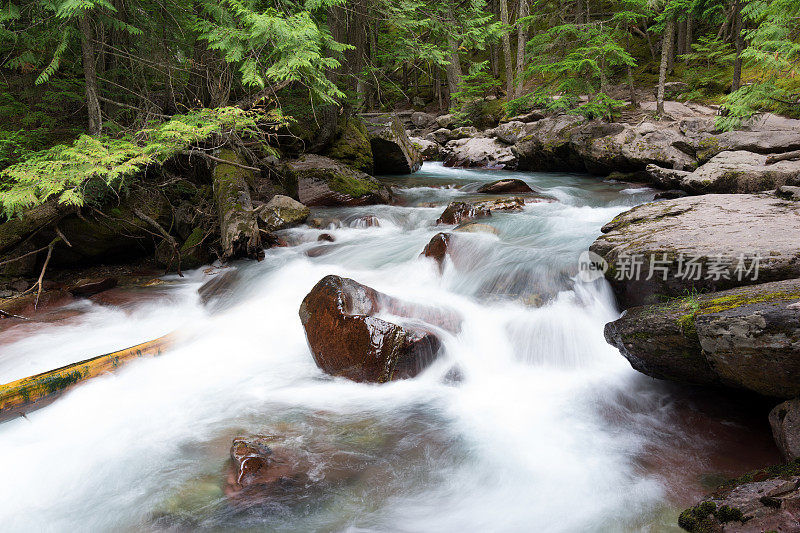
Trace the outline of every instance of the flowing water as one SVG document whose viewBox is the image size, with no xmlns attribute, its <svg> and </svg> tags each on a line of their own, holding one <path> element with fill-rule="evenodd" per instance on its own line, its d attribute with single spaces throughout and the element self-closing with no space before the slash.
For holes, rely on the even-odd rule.
<svg viewBox="0 0 800 533">
<path fill-rule="evenodd" d="M 179 345 L 162 357 L 137 362 L 73 390 L 50 406 L 0 426 L 0 523 L 3 531 L 125 531 L 190 529 L 268 531 L 672 531 L 681 501 L 674 488 L 725 466 L 702 464 L 697 472 L 674 474 L 676 465 L 688 471 L 704 461 L 689 462 L 715 448 L 727 458 L 742 452 L 735 442 L 751 434 L 734 420 L 685 422 L 698 412 L 677 399 L 683 392 L 637 374 L 603 337 L 603 324 L 619 316 L 606 282 L 583 283 L 574 279 L 578 258 L 613 216 L 652 197 L 653 191 L 570 174 L 514 173 L 557 202 L 529 203 L 521 213 L 499 213 L 485 221 L 499 232 L 458 234 L 443 273 L 419 252 L 441 228 L 433 225 L 446 203 L 458 198 L 474 198 L 477 185 L 511 175 L 494 171 L 458 170 L 427 163 L 416 175 L 387 179 L 399 188 L 404 205 L 315 210 L 312 216 L 332 223 L 327 229 L 294 228 L 283 235 L 293 246 L 268 250 L 264 262 L 239 264 L 243 277 L 235 290 L 209 307 L 202 306 L 196 290 L 209 274 L 194 270 L 158 297 L 116 308 L 85 301 L 73 305 L 82 314 L 63 323 L 43 324 L 31 334 L 0 347 L 0 383 L 150 339 L 174 330 L 181 331 Z M 325 376 L 313 363 L 298 316 L 299 303 L 317 281 L 327 274 L 340 274 L 402 299 L 455 309 L 465 318 L 460 335 L 441 332 L 444 348 L 436 363 L 415 379 L 374 386 Z M 281 435 L 311 466 L 312 488 L 254 504 L 236 503 L 225 497 L 226 467 L 232 437 L 253 434 Z M 381 226 L 368 228 L 359 217 L 374 214 Z M 335 236 L 333 244 L 316 241 L 322 232 Z"/>
</svg>

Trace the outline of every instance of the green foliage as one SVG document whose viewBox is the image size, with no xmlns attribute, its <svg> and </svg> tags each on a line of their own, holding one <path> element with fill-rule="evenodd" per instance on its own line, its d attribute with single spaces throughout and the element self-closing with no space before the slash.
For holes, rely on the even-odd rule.
<svg viewBox="0 0 800 533">
<path fill-rule="evenodd" d="M 480 121 L 486 110 L 487 97 L 494 94 L 501 85 L 500 81 L 487 72 L 488 60 L 480 63 L 474 63 L 470 68 L 468 74 L 464 76 L 461 90 L 451 95 L 451 106 L 456 122 L 461 125 L 469 125 Z"/>
<path fill-rule="evenodd" d="M 213 134 L 235 131 L 253 135 L 257 134 L 258 127 L 266 121 L 275 124 L 284 118 L 274 113 L 269 117 L 253 112 L 247 112 L 235 107 L 207 109 L 172 117 L 169 121 L 147 127 L 126 138 L 117 139 L 82 135 L 72 144 L 62 144 L 31 154 L 18 163 L 7 168 L 0 174 L 5 184 L 0 194 L 0 205 L 4 214 L 10 217 L 29 207 L 37 205 L 56 195 L 62 204 L 81 205 L 93 199 L 86 196 L 89 185 L 96 189 L 98 183 L 116 191 L 125 185 L 127 180 L 137 175 L 148 165 L 159 164 L 194 145 L 210 138 Z"/>
<path fill-rule="evenodd" d="M 732 45 L 723 41 L 715 36 L 700 36 L 697 43 L 691 44 L 692 52 L 680 56 L 687 64 L 685 79 L 691 91 L 687 98 L 706 97 L 720 94 L 730 87 L 733 63 L 736 55 Z"/>
<path fill-rule="evenodd" d="M 597 94 L 589 101 L 580 105 L 569 112 L 575 114 L 581 115 L 590 120 L 598 118 L 610 121 L 617 115 L 619 110 L 625 106 L 624 102 L 616 100 L 601 92 Z"/>
<path fill-rule="evenodd" d="M 345 95 L 326 77 L 327 70 L 337 68 L 340 62 L 326 53 L 339 54 L 350 47 L 333 40 L 313 19 L 309 12 L 285 13 L 272 8 L 257 11 L 252 4 L 237 0 L 223 0 L 218 2 L 206 1 L 200 2 L 203 16 L 195 18 L 194 27 L 198 32 L 200 39 L 207 42 L 209 49 L 220 52 L 227 62 L 238 66 L 241 80 L 245 87 L 265 88 L 268 84 L 277 84 L 283 82 L 300 82 L 310 90 L 312 95 L 325 104 Z M 341 2 L 315 2 L 320 7 Z"/>
<path fill-rule="evenodd" d="M 759 111 L 768 110 L 800 116 L 800 81 L 797 77 L 797 69 L 800 62 L 800 4 L 794 0 L 750 0 L 742 10 L 743 15 L 755 28 L 745 32 L 748 45 L 741 55 L 753 72 L 751 82 L 726 97 L 724 105 L 725 113 L 717 120 L 717 127 L 726 130 L 735 128 Z"/>
</svg>

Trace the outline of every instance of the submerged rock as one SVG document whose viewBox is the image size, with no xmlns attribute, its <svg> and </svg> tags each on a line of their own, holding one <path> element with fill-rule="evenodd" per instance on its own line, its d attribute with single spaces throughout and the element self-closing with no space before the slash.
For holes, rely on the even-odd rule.
<svg viewBox="0 0 800 533">
<path fill-rule="evenodd" d="M 389 203 L 391 199 L 390 191 L 375 178 L 324 156 L 306 154 L 300 158 L 287 163 L 287 168 L 297 177 L 299 200 L 307 206 L 351 206 L 381 204 Z"/>
<path fill-rule="evenodd" d="M 534 192 L 528 184 L 519 179 L 501 179 L 481 186 L 477 192 L 482 193 L 502 194 L 503 193 L 525 193 Z"/>
<path fill-rule="evenodd" d="M 204 305 L 208 305 L 230 294 L 234 289 L 241 279 L 241 274 L 237 268 L 227 268 L 207 281 L 197 290 L 201 301 Z"/>
<path fill-rule="evenodd" d="M 378 292 L 350 279 L 329 275 L 316 284 L 302 302 L 299 313 L 316 365 L 328 374 L 345 377 L 354 381 L 382 383 L 392 380 L 414 377 L 436 359 L 441 342 L 425 323 L 452 330 L 460 328 L 460 318 L 453 312 L 406 303 Z M 376 317 L 381 312 L 416 319 L 424 323 L 400 325 Z"/>
<path fill-rule="evenodd" d="M 453 231 L 457 232 L 468 233 L 487 233 L 496 235 L 500 233 L 496 228 L 487 224 L 480 223 L 474 222 L 466 222 L 456 227 Z"/>
<path fill-rule="evenodd" d="M 283 492 L 293 488 L 305 488 L 311 480 L 309 476 L 312 465 L 286 446 L 280 447 L 281 437 L 257 435 L 247 437 L 239 437 L 233 440 L 230 452 L 232 463 L 232 469 L 228 477 L 226 491 L 229 496 L 239 496 L 242 491 L 253 493 L 257 488 L 258 496 L 268 496 L 272 492 Z"/>
<path fill-rule="evenodd" d="M 800 278 L 675 299 L 663 304 L 631 308 L 621 318 L 606 325 L 605 334 L 607 341 L 618 348 L 635 369 L 656 378 L 695 383 L 721 385 L 748 390 L 767 396 L 782 398 L 792 398 L 800 395 Z"/>
<path fill-rule="evenodd" d="M 463 222 L 485 217 L 490 217 L 491 213 L 490 209 L 477 207 L 475 205 L 463 202 L 451 202 L 436 222 L 438 224 L 451 224 L 455 225 Z"/>
<path fill-rule="evenodd" d="M 664 298 L 685 296 L 689 291 L 722 290 L 735 287 L 800 277 L 800 204 L 783 201 L 770 194 L 714 194 L 669 200 L 641 205 L 621 214 L 602 228 L 604 234 L 593 243 L 590 249 L 605 259 L 609 266 L 606 275 L 622 307 L 654 303 Z"/>
</svg>

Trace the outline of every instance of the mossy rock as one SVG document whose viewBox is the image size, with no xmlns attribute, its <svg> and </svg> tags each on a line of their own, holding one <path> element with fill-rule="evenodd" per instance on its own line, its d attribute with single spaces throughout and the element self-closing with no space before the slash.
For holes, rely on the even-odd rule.
<svg viewBox="0 0 800 533">
<path fill-rule="evenodd" d="M 367 205 L 389 203 L 391 199 L 391 194 L 388 188 L 375 178 L 327 157 L 312 154 L 308 154 L 298 159 L 288 162 L 286 167 L 295 174 L 298 184 L 298 194 L 300 202 L 308 206 Z"/>
<path fill-rule="evenodd" d="M 324 155 L 365 173 L 372 174 L 374 170 L 373 154 L 368 131 L 363 121 L 357 117 L 349 117 L 339 129 L 336 138 L 328 149 L 323 152 Z"/>
</svg>

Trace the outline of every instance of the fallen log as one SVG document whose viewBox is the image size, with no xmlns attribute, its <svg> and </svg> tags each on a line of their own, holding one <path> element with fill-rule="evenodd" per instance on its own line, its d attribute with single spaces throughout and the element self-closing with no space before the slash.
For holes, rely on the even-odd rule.
<svg viewBox="0 0 800 533">
<path fill-rule="evenodd" d="M 227 163 L 220 163 L 215 166 L 213 173 L 213 192 L 220 225 L 222 252 L 222 258 L 226 260 L 238 258 L 246 258 L 259 259 L 263 251 L 256 216 L 254 212 L 247 178 L 253 178 L 252 172 Z M 234 163 L 243 163 L 238 155 L 232 150 L 226 149 L 219 152 L 220 159 Z"/>
<path fill-rule="evenodd" d="M 150 357 L 159 355 L 174 344 L 174 336 L 169 334 L 156 339 L 118 351 L 98 356 L 6 384 L 0 386 L 0 422 L 19 416 L 48 405 L 68 389 L 77 384 L 86 380 L 114 370 L 131 360 L 142 357 Z"/>
</svg>

